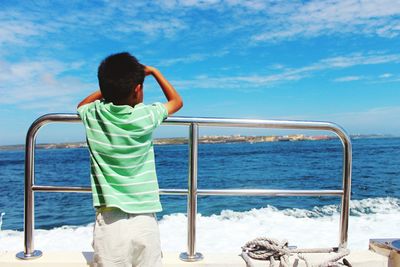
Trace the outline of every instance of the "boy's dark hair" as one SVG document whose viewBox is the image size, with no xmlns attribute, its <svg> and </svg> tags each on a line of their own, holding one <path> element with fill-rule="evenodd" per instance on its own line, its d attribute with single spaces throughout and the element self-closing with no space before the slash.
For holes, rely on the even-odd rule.
<svg viewBox="0 0 400 267">
<path fill-rule="evenodd" d="M 100 88 L 102 95 L 107 102 L 118 102 L 122 100 L 125 100 L 136 86 L 143 83 L 145 75 L 144 70 L 144 66 L 138 62 L 138 60 L 133 56 L 126 52 L 111 55 L 104 59 L 99 66 L 98 71 L 98 79 Z"/>
</svg>

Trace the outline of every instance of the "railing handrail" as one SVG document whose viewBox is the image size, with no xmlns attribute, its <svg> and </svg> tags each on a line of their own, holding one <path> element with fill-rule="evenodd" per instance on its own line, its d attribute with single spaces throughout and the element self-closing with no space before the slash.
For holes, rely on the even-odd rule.
<svg viewBox="0 0 400 267">
<path fill-rule="evenodd" d="M 182 254 L 180 259 L 193 262 L 202 258 L 201 253 L 196 253 L 195 249 L 197 202 L 197 195 L 219 195 L 230 196 L 234 195 L 249 196 L 342 196 L 341 207 L 339 238 L 339 247 L 347 247 L 349 209 L 351 182 L 352 150 L 350 138 L 340 126 L 332 122 L 314 121 L 276 120 L 244 119 L 189 117 L 169 117 L 162 124 L 171 125 L 180 125 L 189 126 L 189 173 L 187 189 L 160 189 L 160 194 L 173 195 L 188 195 L 188 251 Z M 197 189 L 197 172 L 198 136 L 199 126 L 262 128 L 287 129 L 314 130 L 334 132 L 340 138 L 343 148 L 343 178 L 341 190 L 284 190 L 262 189 Z M 42 255 L 41 251 L 34 250 L 33 236 L 34 226 L 34 191 L 47 192 L 79 192 L 86 193 L 91 192 L 90 187 L 83 187 L 36 185 L 34 177 L 34 156 L 36 137 L 39 129 L 46 124 L 56 122 L 81 122 L 78 114 L 64 113 L 45 114 L 33 122 L 27 133 L 25 152 L 25 201 L 24 224 L 24 251 L 17 254 L 18 259 L 33 259 Z"/>
</svg>

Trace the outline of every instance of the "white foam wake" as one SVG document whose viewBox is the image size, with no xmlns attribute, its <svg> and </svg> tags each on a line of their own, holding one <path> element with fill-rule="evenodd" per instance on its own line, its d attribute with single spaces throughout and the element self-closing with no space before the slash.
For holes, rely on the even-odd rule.
<svg viewBox="0 0 400 267">
<path fill-rule="evenodd" d="M 260 209 L 255 209 L 244 212 L 237 212 L 226 210 L 217 215 L 207 216 L 198 215 L 197 226 L 197 250 L 203 252 L 214 252 L 218 251 L 231 252 L 239 252 L 242 245 L 247 241 L 260 236 L 266 236 L 281 239 L 288 239 L 290 244 L 300 247 L 321 247 L 334 246 L 338 245 L 339 219 L 338 206 L 330 205 L 310 210 L 298 209 L 279 210 L 271 206 Z M 349 249 L 367 249 L 369 238 L 387 238 L 400 236 L 399 230 L 400 226 L 400 200 L 393 198 L 376 198 L 357 201 L 352 201 L 349 231 Z M 91 251 L 93 224 L 83 226 L 69 226 L 61 227 L 50 230 L 35 230 L 35 247 L 44 251 L 70 250 L 77 251 Z M 165 215 L 159 222 L 161 234 L 162 245 L 163 251 L 185 251 L 186 247 L 187 225 L 187 217 L 183 214 Z M 19 251 L 23 249 L 23 232 L 6 230 L 0 232 L 0 251 Z"/>
</svg>

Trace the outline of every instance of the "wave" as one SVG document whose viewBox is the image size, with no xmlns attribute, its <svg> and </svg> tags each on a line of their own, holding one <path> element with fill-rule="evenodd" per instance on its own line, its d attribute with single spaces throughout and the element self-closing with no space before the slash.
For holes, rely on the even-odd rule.
<svg viewBox="0 0 400 267">
<path fill-rule="evenodd" d="M 288 239 L 290 244 L 301 248 L 338 246 L 339 210 L 338 205 L 328 205 L 320 207 L 315 207 L 311 210 L 299 209 L 290 209 L 280 210 L 272 206 L 241 212 L 225 210 L 220 213 L 209 216 L 197 215 L 197 249 L 201 252 L 239 252 L 242 245 L 246 242 L 257 237 L 264 236 L 280 239 Z M 351 213 L 349 223 L 349 249 L 368 249 L 369 238 L 387 238 L 394 237 L 400 228 L 400 199 L 394 198 L 371 198 L 351 201 Z M 91 245 L 93 230 L 93 224 L 81 226 L 67 226 L 59 227 L 49 230 L 35 230 L 35 247 L 44 251 L 92 251 Z M 186 251 L 187 219 L 185 214 L 177 213 L 163 216 L 159 221 L 163 251 Z M 23 247 L 23 231 L 2 230 L 0 234 L 0 251 L 21 251 Z"/>
<path fill-rule="evenodd" d="M 352 200 L 350 203 L 350 216 L 361 216 L 371 214 L 390 214 L 393 212 L 400 212 L 400 199 L 389 197 L 384 198 L 371 198 L 359 200 Z M 317 218 L 327 216 L 331 216 L 340 212 L 340 205 L 327 205 L 320 207 L 315 206 L 312 210 L 298 209 L 287 209 L 283 211 L 285 214 L 299 218 Z"/>
</svg>

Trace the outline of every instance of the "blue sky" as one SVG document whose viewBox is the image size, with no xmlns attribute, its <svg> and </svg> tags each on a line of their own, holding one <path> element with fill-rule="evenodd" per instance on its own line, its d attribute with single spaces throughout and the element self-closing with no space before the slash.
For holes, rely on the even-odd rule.
<svg viewBox="0 0 400 267">
<path fill-rule="evenodd" d="M 378 133 L 400 135 L 400 0 L 287 1 L 219 1 L 215 0 L 147 1 L 2 1 L 0 6 L 0 145 L 24 143 L 25 135 L 30 124 L 41 115 L 52 112 L 75 112 L 76 104 L 87 95 L 98 88 L 96 75 L 98 63 L 109 54 L 122 51 L 129 51 L 143 63 L 159 68 L 183 96 L 185 106 L 176 116 L 313 120 L 333 121 L 341 125 L 350 133 Z M 38 141 L 43 142 L 84 140 L 83 129 L 80 125 L 50 125 L 41 131 Z M 145 102 L 162 101 L 163 95 L 151 78 L 145 81 Z M 187 131 L 172 128 L 160 130 L 158 136 L 184 135 Z"/>
</svg>

